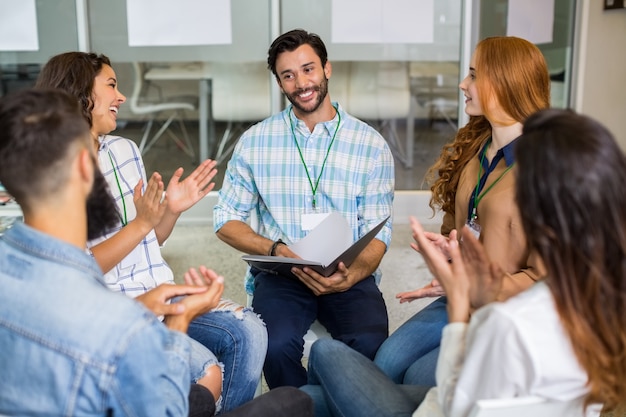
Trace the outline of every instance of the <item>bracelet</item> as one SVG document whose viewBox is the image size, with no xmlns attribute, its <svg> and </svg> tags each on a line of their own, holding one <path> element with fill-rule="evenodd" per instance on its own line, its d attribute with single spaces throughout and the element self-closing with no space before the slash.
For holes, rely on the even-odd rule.
<svg viewBox="0 0 626 417">
<path fill-rule="evenodd" d="M 281 244 L 286 245 L 286 243 L 281 240 L 283 239 L 279 239 L 273 243 L 268 254 L 270 256 L 275 256 L 275 251 L 278 245 Z"/>
</svg>

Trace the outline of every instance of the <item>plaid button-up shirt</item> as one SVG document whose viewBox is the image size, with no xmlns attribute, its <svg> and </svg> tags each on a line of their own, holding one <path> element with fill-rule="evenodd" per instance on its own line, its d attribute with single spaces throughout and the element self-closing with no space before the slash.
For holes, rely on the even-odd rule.
<svg viewBox="0 0 626 417">
<path fill-rule="evenodd" d="M 214 228 L 217 232 L 226 222 L 233 220 L 248 221 L 252 213 L 258 220 L 256 232 L 272 240 L 282 239 L 289 244 L 300 240 L 308 232 L 301 227 L 301 214 L 312 211 L 315 183 L 319 180 L 315 195 L 315 207 L 320 212 L 339 212 L 346 218 L 353 232 L 354 242 L 391 214 L 394 192 L 394 163 L 392 154 L 384 138 L 369 125 L 351 116 L 335 103 L 338 115 L 330 121 L 317 124 L 312 133 L 294 114 L 290 106 L 283 111 L 253 126 L 242 135 L 229 162 L 217 204 L 214 209 Z M 389 245 L 392 219 L 390 218 L 376 238 Z M 252 294 L 253 286 L 249 271 L 246 277 L 246 290 Z"/>
</svg>

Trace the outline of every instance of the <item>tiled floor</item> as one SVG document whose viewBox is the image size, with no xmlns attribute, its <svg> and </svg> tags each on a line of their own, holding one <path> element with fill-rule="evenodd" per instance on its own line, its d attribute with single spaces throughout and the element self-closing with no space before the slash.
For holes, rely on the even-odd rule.
<svg viewBox="0 0 626 417">
<path fill-rule="evenodd" d="M 396 190 L 416 190 L 429 188 L 424 184 L 424 176 L 428 168 L 437 158 L 442 146 L 453 138 L 455 131 L 444 121 L 435 121 L 430 128 L 427 120 L 416 120 L 414 134 L 414 151 L 413 155 L 414 163 L 412 169 L 405 169 L 401 163 L 396 162 Z M 192 171 L 197 161 L 193 160 L 177 147 L 176 143 L 165 135 L 144 155 L 144 160 L 148 174 L 157 170 L 167 182 L 176 168 L 182 166 L 187 173 Z M 113 133 L 135 140 L 138 144 L 141 138 L 143 123 L 131 122 L 126 124 L 122 122 L 118 124 L 122 127 Z M 196 156 L 197 154 L 197 124 L 191 121 L 186 123 L 191 140 L 196 146 Z M 217 167 L 219 172 L 216 178 L 216 189 L 220 189 L 228 158 Z M 403 120 L 397 122 L 397 133 L 402 144 L 406 134 L 406 126 Z M 226 126 L 222 123 L 216 123 L 216 136 L 220 138 Z M 384 137 L 387 132 L 383 131 Z"/>
</svg>

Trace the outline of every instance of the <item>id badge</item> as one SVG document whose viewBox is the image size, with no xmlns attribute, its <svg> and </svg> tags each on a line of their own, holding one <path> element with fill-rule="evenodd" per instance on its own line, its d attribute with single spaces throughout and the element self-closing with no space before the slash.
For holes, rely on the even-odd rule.
<svg viewBox="0 0 626 417">
<path fill-rule="evenodd" d="M 466 224 L 476 239 L 480 238 L 481 231 L 481 227 L 479 223 L 477 222 L 477 218 L 478 217 L 474 216 Z"/>
<path fill-rule="evenodd" d="M 322 222 L 325 218 L 329 216 L 330 212 L 320 212 L 313 210 L 302 213 L 301 218 L 301 227 L 303 231 L 309 231 L 313 229 Z"/>
</svg>

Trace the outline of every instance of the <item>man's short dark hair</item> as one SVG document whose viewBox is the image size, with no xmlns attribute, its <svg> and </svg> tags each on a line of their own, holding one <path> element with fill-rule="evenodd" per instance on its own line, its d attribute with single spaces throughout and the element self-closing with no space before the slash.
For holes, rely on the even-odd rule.
<svg viewBox="0 0 626 417">
<path fill-rule="evenodd" d="M 301 46 L 306 44 L 310 45 L 319 57 L 323 68 L 328 60 L 325 44 L 317 34 L 310 33 L 302 29 L 295 29 L 278 36 L 271 45 L 268 52 L 268 67 L 277 78 L 276 65 L 276 61 L 279 54 L 287 51 L 291 52 Z"/>
<path fill-rule="evenodd" d="M 0 99 L 0 181 L 10 194 L 22 205 L 28 205 L 32 197 L 39 198 L 49 195 L 59 190 L 67 179 L 68 171 L 65 166 L 68 156 L 75 144 L 82 143 L 86 147 L 90 145 L 89 127 L 81 112 L 78 100 L 62 90 L 33 89 L 15 92 Z"/>
</svg>

